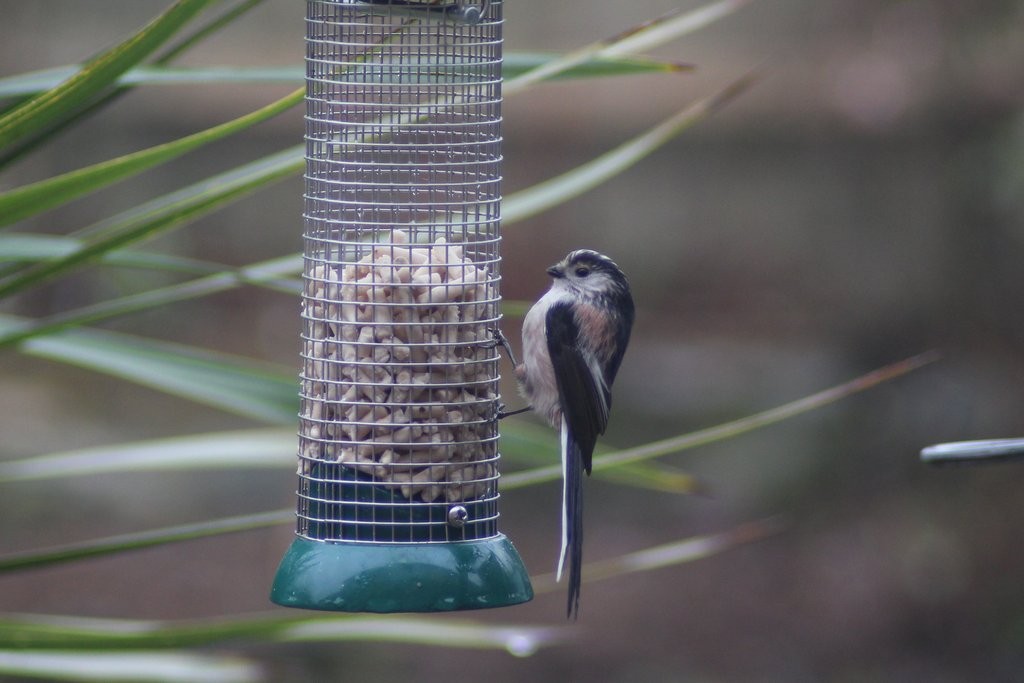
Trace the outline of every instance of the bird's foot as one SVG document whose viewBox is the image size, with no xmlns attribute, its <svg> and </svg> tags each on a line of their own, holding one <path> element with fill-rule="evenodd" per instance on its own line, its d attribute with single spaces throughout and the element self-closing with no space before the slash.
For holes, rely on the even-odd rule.
<svg viewBox="0 0 1024 683">
<path fill-rule="evenodd" d="M 529 406 L 519 409 L 511 411 L 506 411 L 506 407 L 504 403 L 498 403 L 496 417 L 499 420 L 526 412 L 531 409 Z"/>
<path fill-rule="evenodd" d="M 496 347 L 500 345 L 504 350 L 514 367 L 519 365 L 512 350 L 510 343 L 501 330 L 496 328 L 487 328 L 492 338 L 481 342 L 481 346 L 488 349 Z"/>
</svg>

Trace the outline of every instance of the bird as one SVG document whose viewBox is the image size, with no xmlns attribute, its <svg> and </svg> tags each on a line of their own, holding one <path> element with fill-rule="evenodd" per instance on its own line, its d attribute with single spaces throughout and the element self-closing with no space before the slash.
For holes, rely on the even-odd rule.
<svg viewBox="0 0 1024 683">
<path fill-rule="evenodd" d="M 559 582 L 568 561 L 567 618 L 578 618 L 583 540 L 582 475 L 591 473 L 593 453 L 598 436 L 606 431 L 611 403 L 611 389 L 627 348 L 635 315 L 635 308 L 629 283 L 624 273 L 609 257 L 590 249 L 579 249 L 570 252 L 558 263 L 546 269 L 552 280 L 550 288 L 528 311 L 522 325 L 523 361 L 514 368 L 520 392 L 530 408 L 559 432 L 563 480 L 562 499 L 562 536 L 556 575 Z"/>
</svg>

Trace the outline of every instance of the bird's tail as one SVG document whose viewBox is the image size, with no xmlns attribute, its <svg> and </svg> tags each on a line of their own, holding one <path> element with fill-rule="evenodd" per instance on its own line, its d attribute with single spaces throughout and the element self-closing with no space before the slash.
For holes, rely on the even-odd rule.
<svg viewBox="0 0 1024 683">
<path fill-rule="evenodd" d="M 561 425 L 561 453 L 563 477 L 562 533 L 557 575 L 557 580 L 561 580 L 565 561 L 568 555 L 569 575 L 567 610 L 567 616 L 575 618 L 578 613 L 581 579 L 583 532 L 582 486 L 584 469 L 582 455 L 579 447 L 569 430 L 564 416 Z"/>
</svg>

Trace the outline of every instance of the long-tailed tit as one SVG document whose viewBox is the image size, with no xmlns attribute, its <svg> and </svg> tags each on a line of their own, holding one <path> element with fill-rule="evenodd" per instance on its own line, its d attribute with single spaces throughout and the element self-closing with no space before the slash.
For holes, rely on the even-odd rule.
<svg viewBox="0 0 1024 683">
<path fill-rule="evenodd" d="M 582 523 L 582 473 L 590 474 L 594 447 L 598 436 L 604 432 L 608 422 L 611 399 L 610 389 L 626 350 L 634 318 L 634 306 L 627 277 L 610 258 L 591 250 L 571 251 L 560 263 L 546 270 L 553 279 L 551 287 L 527 313 L 522 328 L 524 361 L 515 369 L 520 391 L 532 408 L 560 432 L 563 480 L 562 533 L 557 575 L 560 580 L 568 552 L 569 576 L 567 616 L 575 616 L 578 611 L 580 589 L 583 534 Z"/>
</svg>

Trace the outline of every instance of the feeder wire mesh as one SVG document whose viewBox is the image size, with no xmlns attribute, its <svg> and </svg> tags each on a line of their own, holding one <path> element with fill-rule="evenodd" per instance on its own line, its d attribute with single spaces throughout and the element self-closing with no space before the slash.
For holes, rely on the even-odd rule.
<svg viewBox="0 0 1024 683">
<path fill-rule="evenodd" d="M 501 11 L 503 2 L 495 0 L 483 7 L 446 4 L 444 12 L 418 13 L 424 3 L 307 1 L 307 81 L 303 323 L 299 445 L 298 536 L 319 541 L 418 543 L 492 538 L 498 534 L 498 356 L 489 332 L 500 322 Z"/>
</svg>

